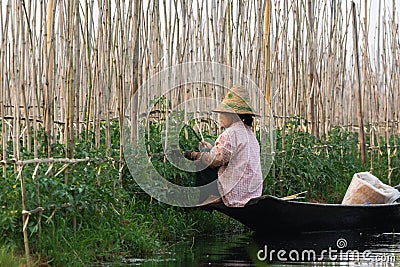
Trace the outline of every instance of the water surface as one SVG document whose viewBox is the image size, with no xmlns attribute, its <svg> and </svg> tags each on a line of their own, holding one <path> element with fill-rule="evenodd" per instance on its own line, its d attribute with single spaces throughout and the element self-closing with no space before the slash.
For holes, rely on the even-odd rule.
<svg viewBox="0 0 400 267">
<path fill-rule="evenodd" d="M 370 234 L 346 231 L 346 232 L 313 233 L 295 236 L 258 237 L 252 234 L 238 234 L 201 237 L 172 245 L 163 252 L 148 259 L 128 258 L 124 259 L 123 264 L 128 266 L 169 267 L 213 266 L 340 266 L 368 265 L 373 266 L 379 265 L 384 266 L 400 266 L 400 260 L 399 253 L 400 233 Z"/>
</svg>

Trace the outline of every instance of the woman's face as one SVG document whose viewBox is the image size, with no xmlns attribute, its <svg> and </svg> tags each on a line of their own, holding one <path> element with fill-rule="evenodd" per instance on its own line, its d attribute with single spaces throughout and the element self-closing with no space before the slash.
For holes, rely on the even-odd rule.
<svg viewBox="0 0 400 267">
<path fill-rule="evenodd" d="M 227 128 L 233 123 L 239 120 L 239 116 L 238 118 L 237 114 L 231 113 L 220 113 L 219 116 L 220 122 L 222 126 L 222 127 Z"/>
</svg>

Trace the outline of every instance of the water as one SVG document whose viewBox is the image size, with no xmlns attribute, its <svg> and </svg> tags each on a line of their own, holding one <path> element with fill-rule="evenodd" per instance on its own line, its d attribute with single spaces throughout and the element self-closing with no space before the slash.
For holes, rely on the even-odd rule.
<svg viewBox="0 0 400 267">
<path fill-rule="evenodd" d="M 166 267 L 218 266 L 290 266 L 400 266 L 400 234 L 390 233 L 377 235 L 371 234 L 362 234 L 354 232 L 331 232 L 327 233 L 306 234 L 299 236 L 257 237 L 251 234 L 242 234 L 211 236 L 178 243 L 171 246 L 164 252 L 147 259 L 125 258 L 122 265 L 131 266 Z"/>
</svg>

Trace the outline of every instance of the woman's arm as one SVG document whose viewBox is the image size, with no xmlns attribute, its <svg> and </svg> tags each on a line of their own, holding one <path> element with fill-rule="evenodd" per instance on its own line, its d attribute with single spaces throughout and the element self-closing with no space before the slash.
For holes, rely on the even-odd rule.
<svg viewBox="0 0 400 267">
<path fill-rule="evenodd" d="M 190 158 L 195 159 L 199 159 L 211 167 L 216 168 L 228 164 L 232 154 L 233 147 L 228 134 L 225 132 L 220 135 L 215 144 L 209 152 L 191 152 Z"/>
</svg>

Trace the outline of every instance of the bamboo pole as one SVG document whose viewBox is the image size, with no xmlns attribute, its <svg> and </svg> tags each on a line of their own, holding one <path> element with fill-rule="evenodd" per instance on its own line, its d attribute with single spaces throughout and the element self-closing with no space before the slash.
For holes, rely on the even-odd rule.
<svg viewBox="0 0 400 267">
<path fill-rule="evenodd" d="M 66 101 L 67 106 L 66 111 L 66 116 L 65 135 L 67 140 L 66 147 L 67 158 L 74 158 L 74 130 L 73 126 L 74 120 L 74 113 L 73 111 L 75 99 L 74 94 L 74 87 L 76 83 L 75 78 L 76 78 L 75 74 L 74 53 L 74 44 L 75 20 L 75 9 L 78 4 L 74 1 L 70 1 L 68 7 L 67 25 L 67 29 L 68 36 L 67 43 L 68 47 L 67 51 L 67 72 Z M 69 172 L 67 167 L 64 174 L 64 181 L 65 185 L 69 185 Z M 76 217 L 74 216 L 72 220 L 72 225 L 74 234 L 76 231 Z M 74 192 L 71 193 L 74 195 Z"/>
<path fill-rule="evenodd" d="M 355 4 L 356 3 L 352 2 L 352 6 L 353 24 L 353 29 L 354 53 L 356 64 L 355 64 L 358 89 L 357 100 L 358 98 L 358 117 L 359 135 L 360 151 L 363 164 L 367 163 L 366 162 L 366 148 L 364 132 L 363 108 L 362 83 L 362 79 L 360 71 L 359 61 L 358 44 L 358 32 L 357 28 L 356 9 Z"/>
<path fill-rule="evenodd" d="M 225 62 L 224 62 L 228 67 L 232 67 L 232 54 L 233 56 L 232 49 L 232 36 L 231 23 L 232 19 L 231 14 L 231 1 L 228 0 L 226 3 L 225 14 L 225 22 L 224 31 L 226 44 L 225 49 L 224 55 L 226 58 Z M 228 80 L 227 83 L 227 89 L 232 83 L 232 81 Z"/>
<path fill-rule="evenodd" d="M 80 31 L 75 29 L 83 27 L 81 22 L 80 11 L 80 3 L 76 2 L 74 6 L 75 11 L 74 24 L 74 35 L 73 33 L 74 51 L 73 50 L 74 60 L 73 69 L 74 83 L 73 102 L 74 104 L 72 112 L 75 113 L 74 119 L 76 123 L 73 123 L 73 127 L 72 138 L 79 138 L 79 133 L 81 132 L 80 117 L 80 107 L 83 106 L 81 102 L 80 104 L 81 95 L 84 95 L 82 88 L 87 88 L 87 84 L 82 84 L 84 78 L 88 77 L 91 72 L 90 68 L 86 69 L 86 71 L 82 71 L 85 69 L 84 64 L 76 64 L 76 62 L 84 62 L 84 60 L 81 56 L 81 47 L 83 51 L 85 51 L 84 47 L 85 41 L 83 40 L 81 45 Z"/>
<path fill-rule="evenodd" d="M 399 88 L 400 84 L 399 79 L 400 79 L 399 70 L 398 66 L 400 58 L 400 54 L 398 51 L 400 48 L 400 44 L 395 41 L 397 37 L 399 27 L 397 22 L 399 18 L 398 11 L 394 2 L 392 4 L 392 21 L 391 25 L 392 29 L 392 38 L 393 60 L 394 67 L 393 70 L 393 75 L 394 77 L 392 81 L 393 85 L 394 94 L 393 103 L 393 120 L 395 121 L 392 126 L 393 144 L 396 148 L 393 153 L 397 156 L 397 144 L 398 142 L 396 138 L 396 134 L 400 134 L 399 124 L 400 118 L 399 110 L 400 106 L 399 95 Z M 388 177 L 389 182 L 391 182 L 391 176 Z"/>
<path fill-rule="evenodd" d="M 361 92 L 361 100 L 360 98 L 361 103 L 361 107 L 362 116 L 361 120 L 363 121 L 361 125 L 364 125 L 364 119 L 363 119 L 365 115 L 364 107 L 366 89 L 368 81 L 367 78 L 367 68 L 368 60 L 367 58 L 369 41 L 368 40 L 368 36 L 367 13 L 368 9 L 367 2 L 368 1 L 364 0 L 364 19 L 363 24 L 364 28 L 363 35 L 363 45 L 364 43 L 362 59 Z M 366 163 L 367 159 L 366 137 L 364 136 L 363 143 L 361 143 L 362 147 L 361 150 L 363 163 Z M 362 128 L 364 135 L 365 135 L 365 131 L 363 126 Z"/>
<path fill-rule="evenodd" d="M 265 114 L 269 114 L 269 110 L 271 102 L 271 75 L 270 77 L 271 68 L 270 63 L 271 65 L 270 36 L 270 25 L 271 15 L 270 11 L 271 9 L 271 5 L 270 0 L 267 0 L 265 5 L 264 20 L 264 36 L 263 34 L 264 42 L 265 64 L 266 82 L 264 94 L 265 94 L 265 104 L 269 106 L 265 106 Z"/>
<path fill-rule="evenodd" d="M 45 80 L 44 88 L 44 111 L 45 129 L 47 141 L 47 151 L 48 157 L 51 157 L 52 152 L 51 149 L 51 144 L 53 143 L 53 139 L 54 103 L 54 87 L 55 71 L 54 67 L 55 55 L 56 52 L 54 48 L 54 44 L 52 40 L 53 36 L 53 32 L 54 24 L 53 16 L 55 12 L 54 4 L 54 0 L 49 0 L 46 13 L 47 17 L 45 56 L 46 60 L 45 64 L 45 75 L 44 82 Z"/>
<path fill-rule="evenodd" d="M 103 3 L 109 7 L 105 8 L 106 12 L 104 15 L 104 20 L 105 27 L 104 31 L 105 37 L 105 42 L 106 46 L 104 46 L 105 53 L 106 55 L 104 63 L 104 70 L 106 74 L 105 80 L 107 81 L 106 94 L 107 98 L 106 99 L 106 104 L 107 110 L 106 108 L 107 116 L 106 114 L 107 126 L 107 138 L 108 138 L 107 142 L 111 145 L 111 139 L 110 122 L 109 118 L 111 110 L 111 101 L 113 98 L 111 89 L 112 87 L 113 68 L 106 68 L 107 64 L 111 62 L 112 44 L 112 39 L 111 34 L 105 34 L 111 32 L 111 6 L 110 1 L 106 1 Z"/>
<path fill-rule="evenodd" d="M 7 2 L 5 16 L 5 20 L 3 17 L 3 12 L 0 12 L 1 24 L 5 26 L 2 31 L 2 35 L 0 55 L 0 73 L 1 77 L 5 77 L 6 67 L 9 64 L 6 64 L 7 60 L 6 59 L 6 45 L 7 37 L 6 32 L 8 32 L 8 28 L 9 22 L 8 24 L 10 13 L 10 2 Z M 6 159 L 7 155 L 7 135 L 5 117 L 5 102 L 6 93 L 5 89 L 6 85 L 6 81 L 4 78 L 1 82 L 0 99 L 0 105 L 1 127 L 1 131 L 2 135 L 0 136 L 2 148 L 2 159 Z M 5 179 L 7 170 L 6 165 L 2 165 L 2 175 Z"/>
<path fill-rule="evenodd" d="M 15 117 L 13 121 L 13 154 L 16 161 L 20 160 L 20 109 L 19 111 L 20 95 L 21 77 L 19 73 L 19 66 L 21 58 L 18 54 L 20 48 L 19 46 L 22 24 L 21 17 L 17 15 L 20 14 L 22 7 L 18 4 L 14 5 L 14 9 L 11 26 L 12 35 L 11 33 L 13 48 L 11 55 L 12 60 L 11 67 L 11 79 L 12 93 L 13 91 L 11 102 L 14 108 L 13 113 Z M 21 205 L 24 210 L 25 208 L 25 204 L 26 202 L 24 188 L 25 184 L 22 175 L 22 167 L 18 166 L 14 163 L 14 171 L 21 185 Z M 28 234 L 25 225 L 27 221 L 26 216 L 22 215 L 22 222 L 24 226 L 22 230 L 24 242 L 25 254 L 28 263 L 30 262 L 29 257 L 30 257 L 29 246 Z"/>
<path fill-rule="evenodd" d="M 27 49 L 27 36 L 29 33 L 29 26 L 23 27 L 27 24 L 29 25 L 29 21 L 25 21 L 25 17 L 26 11 L 24 2 L 21 2 L 20 10 L 21 26 L 21 48 L 19 53 L 20 55 L 20 62 L 21 66 L 25 66 L 28 64 L 27 59 L 28 59 L 27 52 L 30 49 Z M 22 103 L 23 111 L 26 118 L 30 117 L 28 116 L 29 112 L 26 95 L 26 86 L 30 86 L 29 79 L 26 79 L 28 72 L 27 68 L 23 68 L 19 70 L 20 79 L 20 99 Z M 28 152 L 32 151 L 31 150 L 31 138 L 30 121 L 26 119 L 22 125 L 23 127 L 23 132 L 27 132 L 22 137 L 23 146 L 27 148 Z"/>
<path fill-rule="evenodd" d="M 319 135 L 318 134 L 317 120 L 316 113 L 316 91 L 317 89 L 314 77 L 315 75 L 315 54 L 314 41 L 315 43 L 314 36 L 314 27 L 315 29 L 314 20 L 314 0 L 308 0 L 308 6 L 309 32 L 310 36 L 309 38 L 310 42 L 309 49 L 309 54 L 310 58 L 309 65 L 309 97 L 310 101 L 309 108 L 309 114 L 308 116 L 311 123 L 311 133 L 315 136 Z"/>
<path fill-rule="evenodd" d="M 26 214 L 22 214 L 22 219 L 23 229 L 22 229 L 24 241 L 25 256 L 29 265 L 30 262 L 30 254 L 29 241 L 27 227 L 29 215 L 28 217 Z M 25 205 L 26 201 L 25 182 L 23 175 L 22 176 L 23 165 L 22 165 L 18 167 L 18 177 L 20 181 L 21 189 L 21 208 L 22 210 L 26 210 L 26 206 Z"/>
<path fill-rule="evenodd" d="M 85 0 L 85 24 L 86 46 L 86 58 L 87 62 L 86 63 L 88 67 L 88 89 L 87 97 L 86 101 L 87 101 L 86 107 L 84 115 L 86 119 L 85 135 L 85 139 L 88 140 L 89 124 L 91 111 L 92 101 L 93 82 L 92 79 L 92 68 L 91 61 L 92 63 L 91 52 L 90 40 L 89 31 L 89 5 L 88 0 Z"/>
<path fill-rule="evenodd" d="M 125 102 L 124 104 L 125 96 L 125 88 L 123 80 L 124 74 L 125 74 L 124 69 L 124 63 L 119 64 L 121 68 L 117 71 L 118 75 L 117 79 L 118 97 L 119 101 L 118 102 L 118 106 L 117 111 L 118 109 L 119 125 L 120 132 L 119 161 L 120 159 L 118 171 L 119 175 L 118 182 L 119 185 L 122 189 L 122 180 L 123 158 L 124 132 L 124 120 Z M 117 6 L 116 10 L 118 18 L 117 22 L 120 26 L 121 36 L 122 40 L 120 40 L 120 44 L 118 45 L 120 48 L 120 55 L 119 57 L 121 62 L 124 62 L 124 54 L 123 56 L 124 42 L 123 38 L 124 36 L 124 30 L 122 24 L 121 19 L 123 12 L 121 6 L 117 1 Z"/>
</svg>

